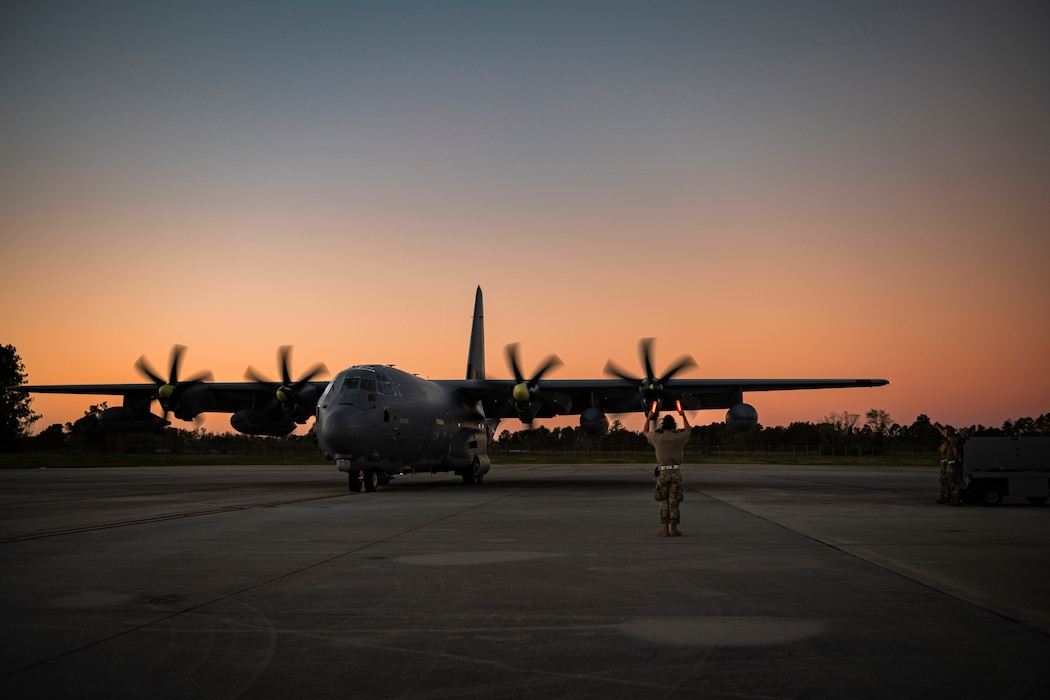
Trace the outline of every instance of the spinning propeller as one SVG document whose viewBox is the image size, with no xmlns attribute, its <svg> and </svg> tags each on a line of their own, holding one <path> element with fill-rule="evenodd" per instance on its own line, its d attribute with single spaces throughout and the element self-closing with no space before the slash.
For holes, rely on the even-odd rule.
<svg viewBox="0 0 1050 700">
<path fill-rule="evenodd" d="M 666 383 L 675 375 L 684 370 L 693 368 L 697 366 L 695 360 L 689 355 L 682 356 L 659 377 L 655 375 L 652 363 L 652 352 L 653 338 L 643 338 L 639 344 L 639 348 L 642 364 L 646 374 L 644 378 L 635 377 L 621 369 L 610 360 L 604 368 L 605 374 L 629 381 L 639 382 L 639 396 L 645 410 L 648 411 L 654 401 L 662 404 Z"/>
<path fill-rule="evenodd" d="M 512 391 L 512 401 L 521 421 L 527 424 L 531 423 L 543 403 L 540 392 L 540 380 L 549 371 L 562 365 L 562 361 L 555 355 L 549 355 L 534 373 L 530 379 L 525 379 L 520 367 L 519 356 L 519 343 L 513 343 L 506 346 L 506 355 L 508 363 L 514 375 L 516 383 Z"/>
<path fill-rule="evenodd" d="M 179 374 L 182 357 L 186 350 L 186 346 L 176 344 L 172 347 L 169 374 L 166 380 L 151 366 L 144 355 L 139 358 L 135 364 L 138 371 L 157 385 L 156 396 L 164 412 L 165 420 L 169 412 L 173 411 L 178 418 L 187 420 L 195 417 L 200 412 L 193 410 L 193 406 L 182 406 L 181 400 L 187 389 L 194 385 L 200 384 L 213 378 L 211 371 L 202 371 L 180 381 Z"/>
<path fill-rule="evenodd" d="M 258 373 L 253 367 L 249 366 L 245 373 L 245 378 L 273 391 L 276 401 L 288 416 L 295 413 L 299 403 L 298 399 L 303 398 L 303 393 L 314 393 L 309 391 L 313 387 L 309 383 L 315 378 L 329 371 L 323 363 L 316 363 L 298 379 L 293 381 L 291 377 L 290 360 L 292 346 L 286 345 L 278 348 L 278 362 L 281 373 L 281 382 L 275 382 Z"/>
</svg>

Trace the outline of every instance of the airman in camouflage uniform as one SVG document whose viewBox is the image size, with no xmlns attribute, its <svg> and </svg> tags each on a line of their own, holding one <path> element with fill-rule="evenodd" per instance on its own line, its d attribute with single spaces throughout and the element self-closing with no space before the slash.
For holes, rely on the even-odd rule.
<svg viewBox="0 0 1050 700">
<path fill-rule="evenodd" d="M 962 471 L 962 456 L 960 439 L 953 428 L 934 423 L 934 427 L 941 433 L 944 439 L 940 448 L 940 471 L 941 493 L 936 503 L 946 503 L 952 506 L 960 506 L 962 502 L 961 493 Z"/>
<path fill-rule="evenodd" d="M 945 438 L 939 446 L 939 453 L 940 457 L 939 464 L 939 476 L 940 494 L 936 501 L 937 504 L 946 504 L 950 497 L 949 493 L 950 489 L 949 485 L 950 483 L 948 475 L 948 461 L 947 457 L 948 451 L 948 442 Z"/>
<path fill-rule="evenodd" d="M 684 430 L 676 430 L 676 423 L 674 417 L 669 415 L 664 417 L 660 429 L 650 433 L 650 424 L 655 422 L 655 413 L 647 413 L 643 434 L 656 450 L 657 463 L 656 474 L 657 479 L 654 497 L 659 503 L 659 511 L 662 528 L 659 536 L 679 536 L 683 533 L 677 528 L 680 521 L 679 504 L 684 498 L 680 468 L 684 457 L 684 449 L 689 440 L 690 428 L 688 421 L 683 412 L 679 411 L 684 423 Z"/>
</svg>

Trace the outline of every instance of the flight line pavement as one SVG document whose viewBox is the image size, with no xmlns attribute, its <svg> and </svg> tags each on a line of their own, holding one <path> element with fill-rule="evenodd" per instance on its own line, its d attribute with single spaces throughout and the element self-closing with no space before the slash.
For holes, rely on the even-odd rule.
<svg viewBox="0 0 1050 700">
<path fill-rule="evenodd" d="M 694 698 L 899 698 L 962 697 L 1044 698 L 1050 685 L 1050 507 L 1010 503 L 997 508 L 935 506 L 936 472 L 933 468 L 686 465 L 681 538 L 660 538 L 651 465 L 495 466 L 481 486 L 465 486 L 451 475 L 401 477 L 376 493 L 347 493 L 344 476 L 330 467 L 177 467 L 0 471 L 0 691 L 7 697 L 281 697 L 430 698 L 463 697 Z"/>
</svg>

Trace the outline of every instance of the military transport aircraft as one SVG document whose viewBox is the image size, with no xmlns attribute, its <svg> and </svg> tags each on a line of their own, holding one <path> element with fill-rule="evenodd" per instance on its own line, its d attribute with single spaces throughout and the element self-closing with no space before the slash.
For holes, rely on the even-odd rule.
<svg viewBox="0 0 1050 700">
<path fill-rule="evenodd" d="M 323 454 L 348 476 L 349 489 L 372 491 L 395 475 L 414 472 L 455 472 L 467 484 L 479 484 L 491 467 L 487 447 L 501 419 L 516 418 L 528 426 L 537 418 L 579 414 L 581 429 L 597 436 L 608 431 L 608 413 L 646 412 L 655 404 L 658 409 L 727 409 L 726 424 L 733 432 L 746 432 L 758 423 L 757 411 L 743 400 L 743 392 L 883 386 L 885 379 L 675 379 L 675 375 L 696 365 L 692 358 L 684 355 L 658 376 L 653 368 L 651 338 L 640 341 L 640 353 L 644 376 L 631 375 L 610 361 L 604 369 L 609 379 L 543 380 L 547 373 L 562 363 L 554 354 L 548 357 L 527 379 L 521 370 L 518 344 L 507 345 L 506 354 L 514 379 L 488 379 L 486 374 L 482 290 L 477 287 L 465 380 L 427 380 L 389 365 L 357 365 L 339 372 L 330 382 L 315 379 L 328 370 L 319 363 L 293 381 L 290 369 L 290 346 L 278 350 L 281 381 L 271 381 L 249 367 L 244 375 L 248 382 L 213 382 L 209 372 L 179 379 L 184 346 L 174 346 L 167 379 L 158 374 L 143 357 L 135 365 L 152 383 L 28 386 L 9 387 L 24 392 L 123 396 L 123 406 L 105 409 L 98 419 L 109 429 L 126 432 L 156 430 L 170 424 L 168 414 L 189 422 L 208 412 L 231 413 L 231 427 L 244 434 L 285 436 L 314 415 L 317 441 Z M 164 417 L 150 412 L 153 400 L 158 401 Z"/>
</svg>

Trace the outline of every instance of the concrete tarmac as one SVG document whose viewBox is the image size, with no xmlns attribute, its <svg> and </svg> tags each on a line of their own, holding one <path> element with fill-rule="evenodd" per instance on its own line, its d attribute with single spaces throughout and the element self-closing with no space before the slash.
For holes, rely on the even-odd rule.
<svg viewBox="0 0 1050 700">
<path fill-rule="evenodd" d="M 522 697 L 637 698 L 1045 698 L 1050 685 L 1050 507 L 1009 503 L 997 508 L 936 506 L 937 476 L 933 468 L 686 465 L 681 538 L 660 538 L 651 465 L 496 466 L 481 486 L 467 487 L 451 475 L 401 477 L 376 493 L 347 493 L 344 476 L 331 467 L 215 467 L 13 470 L 0 471 L 0 692 L 6 697 L 204 698 L 337 697 L 374 698 Z"/>
</svg>

